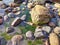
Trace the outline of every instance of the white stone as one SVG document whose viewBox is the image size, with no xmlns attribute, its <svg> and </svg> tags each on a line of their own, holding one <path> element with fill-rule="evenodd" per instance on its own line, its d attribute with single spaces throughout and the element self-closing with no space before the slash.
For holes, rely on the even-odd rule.
<svg viewBox="0 0 60 45">
<path fill-rule="evenodd" d="M 4 17 L 4 21 L 7 21 L 9 17 L 6 15 Z"/>
<path fill-rule="evenodd" d="M 45 35 L 41 32 L 35 32 L 34 35 L 36 37 L 40 37 Z"/>
<path fill-rule="evenodd" d="M 51 27 L 47 26 L 43 26 L 42 29 L 43 30 L 47 32 L 48 34 L 51 30 Z"/>
<path fill-rule="evenodd" d="M 24 15 L 19 19 L 24 20 L 26 19 L 26 15 Z"/>
<path fill-rule="evenodd" d="M 39 32 L 43 30 L 40 28 L 38 27 L 40 26 L 37 26 L 35 30 L 35 32 Z"/>
<path fill-rule="evenodd" d="M 27 32 L 26 33 L 26 37 L 31 38 L 32 37 L 32 33 L 33 32 L 29 31 Z"/>
</svg>

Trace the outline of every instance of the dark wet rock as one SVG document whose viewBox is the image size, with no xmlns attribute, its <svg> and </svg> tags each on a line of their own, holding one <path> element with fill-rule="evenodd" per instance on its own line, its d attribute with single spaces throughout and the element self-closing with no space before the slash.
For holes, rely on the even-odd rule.
<svg viewBox="0 0 60 45">
<path fill-rule="evenodd" d="M 6 40 L 2 37 L 0 37 L 0 45 L 6 45 Z"/>
<path fill-rule="evenodd" d="M 35 29 L 34 37 L 35 36 L 37 38 L 41 38 L 48 37 L 48 33 L 47 32 L 51 31 L 49 30 L 51 29 L 47 30 L 46 26 L 42 28 L 39 26 Z M 50 28 L 49 26 L 48 28 Z M 45 28 L 46 28 L 46 29 L 45 30 Z"/>
<path fill-rule="evenodd" d="M 27 31 L 26 34 L 27 39 L 33 39 L 34 37 L 33 33 L 31 32 L 33 31 Z"/>
<path fill-rule="evenodd" d="M 20 18 L 21 17 L 16 17 L 14 21 L 13 21 L 11 25 L 15 27 L 19 25 L 22 21 Z"/>
<path fill-rule="evenodd" d="M 16 30 L 12 27 L 7 27 L 6 30 L 7 33 L 11 33 L 15 31 Z"/>
</svg>

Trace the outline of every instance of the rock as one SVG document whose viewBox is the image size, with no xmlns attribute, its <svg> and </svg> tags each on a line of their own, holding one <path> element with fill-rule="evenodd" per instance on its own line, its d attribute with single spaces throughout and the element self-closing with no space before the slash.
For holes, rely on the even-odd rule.
<svg viewBox="0 0 60 45">
<path fill-rule="evenodd" d="M 52 27 L 55 27 L 57 25 L 53 22 L 49 22 L 49 24 L 48 25 Z"/>
<path fill-rule="evenodd" d="M 17 11 L 20 11 L 20 7 L 16 7 Z"/>
<path fill-rule="evenodd" d="M 35 32 L 41 32 L 42 30 L 40 26 L 37 26 L 35 30 Z"/>
<path fill-rule="evenodd" d="M 27 31 L 26 33 L 26 37 L 29 39 L 33 39 L 34 37 L 32 32 L 31 31 Z"/>
<path fill-rule="evenodd" d="M 36 38 L 44 37 L 44 34 L 41 32 L 35 32 L 34 35 Z"/>
<path fill-rule="evenodd" d="M 15 8 L 13 7 L 17 7 L 20 6 L 16 3 L 10 3 L 9 6 Z"/>
<path fill-rule="evenodd" d="M 26 5 L 26 2 L 21 3 L 25 5 Z"/>
<path fill-rule="evenodd" d="M 33 8 L 32 9 L 30 12 L 32 20 L 33 23 L 37 25 L 40 25 L 45 24 L 49 22 L 50 18 L 49 14 L 48 14 L 49 12 L 47 8 L 43 6 L 39 5 L 37 5 Z M 39 8 L 38 9 L 38 7 L 39 7 Z M 48 13 L 47 13 L 47 12 L 48 12 Z"/>
<path fill-rule="evenodd" d="M 1 7 L 1 9 L 5 9 L 7 6 L 4 4 L 2 4 Z"/>
<path fill-rule="evenodd" d="M 2 37 L 0 37 L 0 45 L 6 45 L 6 40 Z"/>
<path fill-rule="evenodd" d="M 33 7 L 33 3 L 28 3 L 27 7 L 30 9 Z"/>
<path fill-rule="evenodd" d="M 8 17 L 13 18 L 15 17 L 15 14 L 13 13 L 8 13 Z"/>
<path fill-rule="evenodd" d="M 12 12 L 13 8 L 9 7 L 8 6 L 5 10 L 6 13 L 8 13 Z"/>
<path fill-rule="evenodd" d="M 15 29 L 12 27 L 7 27 L 6 30 L 7 33 L 11 33 L 14 32 Z"/>
<path fill-rule="evenodd" d="M 55 27 L 54 30 L 54 32 L 58 35 L 60 35 L 60 27 Z"/>
<path fill-rule="evenodd" d="M 0 16 L 0 25 L 3 24 L 3 18 L 4 17 Z"/>
<path fill-rule="evenodd" d="M 20 15 L 21 11 L 16 11 L 18 12 L 14 13 L 16 15 Z"/>
<path fill-rule="evenodd" d="M 46 0 L 41 1 L 43 0 L 34 0 L 32 1 L 36 2 L 40 4 L 44 4 Z"/>
<path fill-rule="evenodd" d="M 20 45 L 20 41 L 24 38 L 23 37 L 22 35 L 16 35 L 12 37 L 11 42 L 12 40 L 12 45 L 17 45 L 15 44 Z"/>
<path fill-rule="evenodd" d="M 20 19 L 22 20 L 26 20 L 26 15 L 23 15 Z"/>
<path fill-rule="evenodd" d="M 42 29 L 43 30 L 47 32 L 48 33 L 50 33 L 51 29 L 51 27 L 47 26 L 43 26 Z"/>
<path fill-rule="evenodd" d="M 11 11 L 14 13 L 18 12 L 17 11 L 17 8 L 15 8 Z"/>
<path fill-rule="evenodd" d="M 60 9 L 60 4 L 59 3 L 55 3 L 54 6 L 59 9 Z"/>
<path fill-rule="evenodd" d="M 6 14 L 4 17 L 4 21 L 8 21 L 9 18 Z"/>
<path fill-rule="evenodd" d="M 18 17 L 16 17 L 12 23 L 11 25 L 15 27 L 21 23 L 23 21 Z"/>
<path fill-rule="evenodd" d="M 49 37 L 50 45 L 59 45 L 59 39 L 57 35 L 55 33 L 51 33 Z"/>
</svg>

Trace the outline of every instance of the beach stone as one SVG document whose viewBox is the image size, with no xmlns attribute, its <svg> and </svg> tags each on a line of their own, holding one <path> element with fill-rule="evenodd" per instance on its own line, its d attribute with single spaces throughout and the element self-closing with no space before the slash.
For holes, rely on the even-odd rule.
<svg viewBox="0 0 60 45">
<path fill-rule="evenodd" d="M 48 33 L 50 33 L 51 29 L 51 27 L 49 26 L 43 26 L 42 29 L 43 30 Z"/>
<path fill-rule="evenodd" d="M 26 15 L 23 15 L 23 17 L 22 15 L 20 19 L 24 21 L 25 19 L 26 21 Z"/>
<path fill-rule="evenodd" d="M 11 25 L 15 27 L 21 23 L 23 21 L 19 18 L 21 17 L 16 17 L 12 23 Z"/>
<path fill-rule="evenodd" d="M 33 39 L 34 36 L 33 35 L 32 31 L 27 31 L 26 33 L 26 37 L 29 39 Z"/>
<path fill-rule="evenodd" d="M 30 9 L 33 7 L 33 3 L 28 3 L 27 7 Z"/>
<path fill-rule="evenodd" d="M 13 13 L 8 13 L 8 17 L 13 18 L 15 17 L 15 14 Z"/>
<path fill-rule="evenodd" d="M 59 35 L 60 35 L 60 27 L 55 27 L 54 30 L 55 33 Z"/>
<path fill-rule="evenodd" d="M 35 32 L 34 35 L 36 38 L 44 37 L 44 34 L 41 32 Z"/>
<path fill-rule="evenodd" d="M 53 22 L 49 22 L 49 24 L 48 25 L 52 27 L 55 27 L 57 25 Z"/>
<path fill-rule="evenodd" d="M 8 21 L 9 18 L 6 14 L 4 17 L 4 21 Z"/>
<path fill-rule="evenodd" d="M 20 6 L 18 4 L 13 2 L 14 3 L 10 3 L 9 6 L 14 8 Z"/>
<path fill-rule="evenodd" d="M 9 7 L 8 6 L 5 10 L 6 13 L 12 12 L 13 8 Z"/>
<path fill-rule="evenodd" d="M 20 11 L 20 7 L 16 7 L 17 11 Z"/>
<path fill-rule="evenodd" d="M 35 30 L 35 32 L 41 32 L 42 30 L 40 26 L 37 26 Z"/>
<path fill-rule="evenodd" d="M 1 9 L 5 9 L 7 6 L 4 4 L 2 4 L 1 7 Z"/>
<path fill-rule="evenodd" d="M 6 30 L 7 33 L 11 33 L 14 32 L 15 29 L 12 27 L 7 27 Z"/>
<path fill-rule="evenodd" d="M 17 8 L 15 8 L 11 11 L 14 13 L 18 12 L 17 11 Z"/>
<path fill-rule="evenodd" d="M 17 45 L 15 44 L 20 45 L 20 41 L 24 38 L 23 37 L 22 35 L 16 35 L 12 37 L 11 42 L 12 40 L 12 45 Z"/>
<path fill-rule="evenodd" d="M 37 25 L 42 25 L 48 23 L 50 20 L 49 12 L 47 8 L 41 5 L 37 5 L 33 8 L 32 9 L 30 12 L 32 20 L 33 23 Z M 39 8 L 38 9 L 38 7 L 39 7 Z M 40 14 L 40 12 L 41 12 L 41 13 Z"/>
</svg>

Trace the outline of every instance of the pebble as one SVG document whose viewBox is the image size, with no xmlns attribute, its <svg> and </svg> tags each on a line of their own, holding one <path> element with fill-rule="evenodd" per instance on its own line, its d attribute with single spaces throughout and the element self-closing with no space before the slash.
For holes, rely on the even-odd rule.
<svg viewBox="0 0 60 45">
<path fill-rule="evenodd" d="M 17 45 L 15 44 L 20 45 L 20 41 L 24 38 L 23 37 L 22 35 L 16 35 L 12 37 L 11 42 L 12 40 L 12 45 Z"/>
<path fill-rule="evenodd" d="M 26 15 L 23 15 L 20 19 L 22 20 L 26 20 Z"/>
<path fill-rule="evenodd" d="M 8 17 L 13 18 L 15 17 L 15 14 L 13 13 L 8 13 Z"/>
<path fill-rule="evenodd" d="M 50 33 L 51 29 L 51 27 L 49 26 L 43 26 L 42 29 L 43 30 L 47 32 L 48 33 Z"/>
<path fill-rule="evenodd" d="M 12 23 L 11 25 L 15 27 L 19 25 L 22 21 L 20 18 L 21 17 L 16 17 Z"/>
<path fill-rule="evenodd" d="M 7 33 L 11 33 L 14 32 L 15 29 L 12 27 L 7 27 L 6 30 Z"/>
<path fill-rule="evenodd" d="M 35 30 L 35 32 L 41 32 L 42 30 L 40 26 L 37 26 Z"/>
<path fill-rule="evenodd" d="M 49 22 L 49 24 L 48 25 L 52 27 L 55 27 L 57 25 L 53 22 Z"/>
<path fill-rule="evenodd" d="M 36 38 L 44 37 L 44 34 L 41 32 L 35 32 L 34 35 Z"/>
<path fill-rule="evenodd" d="M 26 36 L 28 39 L 32 39 L 34 37 L 32 31 L 28 31 L 26 32 Z"/>
<path fill-rule="evenodd" d="M 4 17 L 4 21 L 7 21 L 9 18 L 6 14 Z"/>
<path fill-rule="evenodd" d="M 17 11 L 20 11 L 20 7 L 16 7 Z"/>
<path fill-rule="evenodd" d="M 54 29 L 54 33 L 58 34 L 59 36 L 60 34 L 60 27 L 55 27 Z"/>
</svg>

